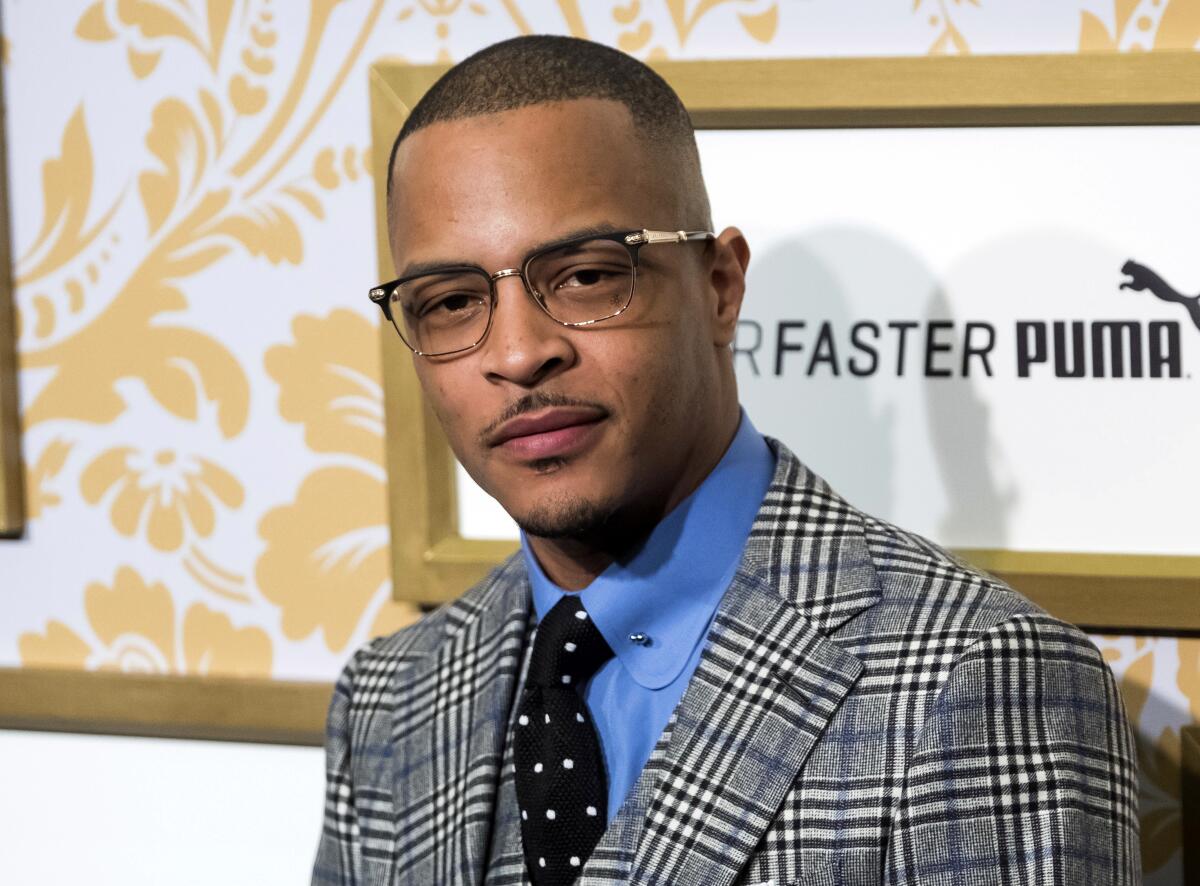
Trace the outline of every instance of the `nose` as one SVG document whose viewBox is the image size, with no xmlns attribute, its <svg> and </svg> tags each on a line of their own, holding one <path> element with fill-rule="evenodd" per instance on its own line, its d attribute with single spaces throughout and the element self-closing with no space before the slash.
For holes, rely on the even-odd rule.
<svg viewBox="0 0 1200 886">
<path fill-rule="evenodd" d="M 563 371 L 576 361 L 576 353 L 567 328 L 554 321 L 532 299 L 519 275 L 505 275 L 495 282 L 496 299 L 490 329 L 481 346 L 481 369 L 490 381 L 511 383 L 523 387 L 532 387 Z"/>
</svg>

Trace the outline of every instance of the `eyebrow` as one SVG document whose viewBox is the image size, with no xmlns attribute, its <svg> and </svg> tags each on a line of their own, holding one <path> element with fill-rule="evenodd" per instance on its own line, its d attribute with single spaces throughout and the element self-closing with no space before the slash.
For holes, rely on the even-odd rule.
<svg viewBox="0 0 1200 886">
<path fill-rule="evenodd" d="M 530 255 L 557 244 L 589 236 L 602 236 L 626 230 L 637 230 L 603 221 L 598 223 L 570 230 L 536 244 L 526 251 L 521 263 Z M 475 262 L 460 260 L 436 259 L 432 260 L 410 263 L 398 274 L 398 279 L 453 269 L 469 268 L 476 269 L 485 273 L 491 273 Z"/>
</svg>

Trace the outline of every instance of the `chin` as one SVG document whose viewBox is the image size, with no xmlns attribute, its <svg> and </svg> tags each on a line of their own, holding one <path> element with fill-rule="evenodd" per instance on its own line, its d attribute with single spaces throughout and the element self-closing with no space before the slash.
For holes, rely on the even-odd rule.
<svg viewBox="0 0 1200 886">
<path fill-rule="evenodd" d="M 615 504 L 602 498 L 570 493 L 551 494 L 538 497 L 526 507 L 518 509 L 507 509 L 517 524 L 526 534 L 543 538 L 560 539 L 585 538 L 603 532 L 609 525 L 617 509 Z"/>
</svg>

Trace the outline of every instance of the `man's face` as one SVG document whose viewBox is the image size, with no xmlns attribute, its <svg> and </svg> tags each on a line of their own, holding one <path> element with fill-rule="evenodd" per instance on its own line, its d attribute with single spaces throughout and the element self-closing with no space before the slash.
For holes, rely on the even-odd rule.
<svg viewBox="0 0 1200 886">
<path fill-rule="evenodd" d="M 627 312 L 590 327 L 570 328 L 557 324 L 532 301 L 518 276 L 500 278 L 490 332 L 477 349 L 444 358 L 414 357 L 417 376 L 458 458 L 477 483 L 497 500 L 528 533 L 543 537 L 582 536 L 601 530 L 616 515 L 657 520 L 698 482 L 697 470 L 735 405 L 721 370 L 732 328 L 712 267 L 713 245 L 693 243 L 642 248 L 635 293 Z M 669 163 L 654 162 L 652 151 L 636 136 L 628 111 L 616 102 L 588 99 L 531 106 L 519 110 L 434 124 L 408 137 L 396 154 L 390 240 L 399 276 L 416 263 L 474 264 L 489 272 L 521 266 L 528 252 L 590 228 L 675 230 L 686 227 L 685 203 Z"/>
</svg>

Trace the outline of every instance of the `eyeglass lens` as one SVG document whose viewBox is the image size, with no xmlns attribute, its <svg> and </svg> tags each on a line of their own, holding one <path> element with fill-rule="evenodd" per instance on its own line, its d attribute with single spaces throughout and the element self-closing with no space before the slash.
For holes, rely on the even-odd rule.
<svg viewBox="0 0 1200 886">
<path fill-rule="evenodd" d="M 635 273 L 632 259 L 625 245 L 609 240 L 597 239 L 550 249 L 530 258 L 526 269 L 527 285 L 544 311 L 561 324 L 582 325 L 611 317 L 626 309 L 632 297 Z M 470 348 L 480 341 L 488 329 L 492 307 L 490 278 L 483 271 L 464 270 L 424 275 L 399 285 L 390 296 L 392 317 L 398 331 L 411 348 L 426 354 L 446 353 Z"/>
</svg>

